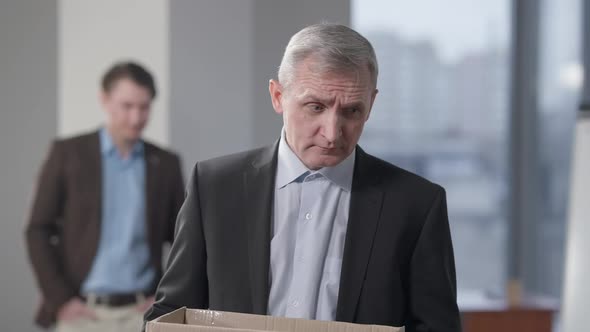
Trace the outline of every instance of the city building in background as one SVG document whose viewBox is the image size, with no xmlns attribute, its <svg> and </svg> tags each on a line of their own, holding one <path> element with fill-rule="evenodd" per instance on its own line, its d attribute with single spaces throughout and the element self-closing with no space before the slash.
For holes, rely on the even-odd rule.
<svg viewBox="0 0 590 332">
<path fill-rule="evenodd" d="M 511 253 L 509 241 L 519 241 L 526 248 L 523 279 L 525 292 L 560 299 L 564 254 L 564 239 L 572 134 L 581 82 L 579 50 L 580 28 L 580 0 L 547 0 L 540 2 L 538 87 L 537 114 L 534 161 L 537 166 L 534 175 L 539 195 L 532 198 L 537 217 L 521 239 L 512 240 L 510 223 L 523 221 L 510 220 L 511 186 L 510 178 L 511 116 L 511 74 L 513 3 L 509 1 L 472 2 L 463 0 L 441 2 L 430 0 L 412 1 L 352 0 L 352 24 L 374 44 L 380 67 L 378 87 L 380 91 L 360 144 L 373 154 L 443 185 L 446 190 L 456 258 L 460 305 L 483 299 L 496 299 L 504 297 Z"/>
</svg>

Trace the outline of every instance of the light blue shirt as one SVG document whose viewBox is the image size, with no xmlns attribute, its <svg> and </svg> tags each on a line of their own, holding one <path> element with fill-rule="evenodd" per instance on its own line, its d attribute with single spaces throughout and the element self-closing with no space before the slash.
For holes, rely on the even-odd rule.
<svg viewBox="0 0 590 332">
<path fill-rule="evenodd" d="M 103 128 L 100 132 L 100 144 L 102 160 L 102 214 L 100 239 L 97 253 L 90 272 L 82 286 L 82 292 L 86 294 L 90 293 L 101 294 L 125 293 L 148 290 L 152 285 L 156 274 L 150 263 L 150 254 L 146 236 L 146 214 L 145 163 L 143 142 L 139 141 L 134 145 L 129 156 L 125 160 L 121 157 L 108 132 Z"/>
<path fill-rule="evenodd" d="M 310 171 L 299 159 L 286 143 L 284 129 L 279 143 L 274 206 L 273 235 L 271 242 L 270 273 L 271 284 L 268 307 L 268 315 L 323 320 L 335 320 L 344 245 L 349 213 L 350 196 L 355 159 L 355 150 L 343 161 L 335 167 L 326 167 L 316 171 Z"/>
</svg>

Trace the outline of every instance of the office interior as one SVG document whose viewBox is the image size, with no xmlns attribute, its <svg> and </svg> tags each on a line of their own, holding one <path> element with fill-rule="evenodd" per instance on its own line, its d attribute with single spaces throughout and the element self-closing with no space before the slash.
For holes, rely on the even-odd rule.
<svg viewBox="0 0 590 332">
<path fill-rule="evenodd" d="M 349 0 L 197 0 L 146 1 L 2 0 L 0 4 L 0 205 L 1 296 L 0 325 L 4 331 L 39 331 L 32 319 L 40 298 L 26 253 L 23 234 L 39 169 L 52 140 L 98 129 L 104 118 L 98 102 L 99 78 L 113 62 L 123 59 L 137 60 L 152 70 L 160 90 L 144 137 L 181 154 L 185 179 L 196 161 L 273 143 L 281 134 L 282 118 L 273 111 L 268 94 L 268 80 L 274 77 L 289 36 L 307 25 L 324 21 L 347 24 L 367 37 L 375 48 L 380 67 L 378 86 L 380 91 L 360 143 L 366 151 L 442 185 L 447 190 L 449 215 L 456 260 L 459 306 L 464 313 L 508 309 L 513 305 L 539 309 L 550 318 L 550 331 L 581 332 L 590 322 L 581 311 L 590 304 L 590 276 L 583 252 L 588 244 L 572 238 L 577 234 L 590 236 L 590 217 L 572 218 L 590 193 L 580 188 L 572 200 L 574 184 L 590 183 L 575 165 L 577 151 L 585 151 L 579 132 L 580 113 L 590 105 L 590 85 L 583 80 L 590 64 L 590 6 L 584 0 L 447 0 Z"/>
</svg>

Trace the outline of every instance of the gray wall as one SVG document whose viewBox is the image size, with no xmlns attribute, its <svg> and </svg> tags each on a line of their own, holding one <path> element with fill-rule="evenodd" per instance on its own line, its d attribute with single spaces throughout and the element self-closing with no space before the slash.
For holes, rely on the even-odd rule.
<svg viewBox="0 0 590 332">
<path fill-rule="evenodd" d="M 185 164 L 185 176 L 195 161 L 271 143 L 278 137 L 282 121 L 273 111 L 267 89 L 269 79 L 274 77 L 284 48 L 290 36 L 305 25 L 325 20 L 343 23 L 349 23 L 349 2 L 340 0 L 296 1 L 256 0 L 176 0 L 170 2 L 170 146 L 182 154 Z M 38 300 L 38 294 L 25 250 L 23 234 L 37 173 L 50 141 L 57 134 L 58 58 L 58 0 L 0 0 L 0 156 L 0 214 L 2 218 L 0 225 L 0 294 L 3 299 L 0 312 L 0 326 L 2 331 L 38 331 L 31 322 Z"/>
<path fill-rule="evenodd" d="M 252 84 L 250 67 L 252 42 L 252 1 L 214 0 L 201 1 L 177 0 L 170 3 L 170 96 L 171 106 L 169 122 L 170 126 L 170 146 L 181 153 L 186 168 L 185 177 L 196 160 L 208 158 L 244 149 L 250 146 L 251 138 L 251 124 L 249 107 L 251 98 L 248 87 Z"/>
<path fill-rule="evenodd" d="M 272 143 L 278 137 L 282 123 L 282 118 L 273 111 L 268 92 L 268 80 L 274 78 L 284 49 L 291 35 L 308 24 L 326 21 L 350 24 L 350 1 L 336 0 L 314 0 L 288 1 L 266 0 L 204 0 L 200 1 L 176 0 L 171 3 L 170 17 L 171 53 L 170 59 L 171 65 L 170 79 L 171 83 L 170 144 L 183 155 L 186 176 L 196 161 Z"/>
<path fill-rule="evenodd" d="M 4 1 L 0 2 L 0 159 L 1 166 L 0 179 L 0 258 L 0 292 L 2 300 L 0 312 L 1 331 L 37 331 L 32 322 L 34 311 L 37 305 L 37 292 L 25 251 L 23 230 L 27 216 L 38 167 L 45 155 L 50 139 L 56 134 L 57 76 L 57 0 L 45 1 L 30 0 Z"/>
</svg>

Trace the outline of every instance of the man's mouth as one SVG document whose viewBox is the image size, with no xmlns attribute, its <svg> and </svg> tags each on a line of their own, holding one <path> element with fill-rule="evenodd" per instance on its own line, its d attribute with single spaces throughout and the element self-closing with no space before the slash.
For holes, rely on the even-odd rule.
<svg viewBox="0 0 590 332">
<path fill-rule="evenodd" d="M 318 146 L 319 149 L 323 152 L 329 153 L 333 153 L 341 149 L 338 147 L 324 147 Z"/>
</svg>

